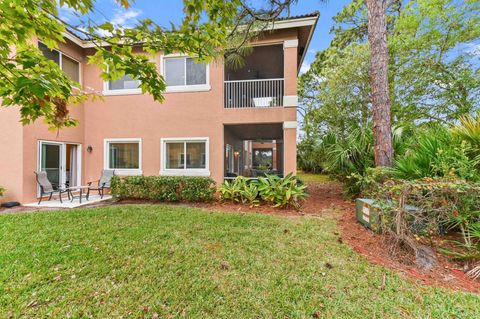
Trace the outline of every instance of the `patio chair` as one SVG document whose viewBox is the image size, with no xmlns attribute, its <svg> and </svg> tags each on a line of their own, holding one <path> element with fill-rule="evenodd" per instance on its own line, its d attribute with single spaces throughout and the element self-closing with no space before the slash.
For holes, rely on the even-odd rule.
<svg viewBox="0 0 480 319">
<path fill-rule="evenodd" d="M 102 170 L 102 174 L 100 179 L 97 181 L 90 182 L 86 185 L 89 185 L 86 197 L 87 201 L 89 199 L 90 191 L 97 191 L 100 196 L 102 200 L 104 195 L 104 190 L 111 187 L 111 179 L 115 174 L 115 170 Z M 97 182 L 97 184 L 93 185 L 94 182 Z"/>
<path fill-rule="evenodd" d="M 60 203 L 63 203 L 62 199 L 62 195 L 63 193 L 67 193 L 68 198 L 70 199 L 70 197 L 69 190 L 65 188 L 61 188 L 59 187 L 61 186 L 52 184 L 49 180 L 46 172 L 42 171 L 38 172 L 34 172 L 36 176 L 36 180 L 38 184 L 40 187 L 40 198 L 38 204 L 40 204 L 42 200 L 44 195 L 49 195 L 49 199 L 47 200 L 51 200 L 54 193 L 58 193 L 59 197 Z"/>
</svg>

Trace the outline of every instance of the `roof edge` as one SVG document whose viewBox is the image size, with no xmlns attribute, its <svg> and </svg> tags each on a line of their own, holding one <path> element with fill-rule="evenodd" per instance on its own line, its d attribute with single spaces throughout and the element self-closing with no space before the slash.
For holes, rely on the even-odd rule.
<svg viewBox="0 0 480 319">
<path fill-rule="evenodd" d="M 311 26 L 312 28 L 307 47 L 309 43 L 317 22 L 320 15 L 319 11 L 315 11 L 315 12 L 308 14 L 290 17 L 280 18 L 272 22 L 271 21 L 272 26 L 271 30 L 275 30 L 291 28 Z M 81 38 L 75 34 L 71 31 L 67 29 L 63 32 L 63 36 L 67 39 L 71 41 L 82 48 L 92 48 L 96 46 L 91 40 L 85 40 Z"/>
</svg>

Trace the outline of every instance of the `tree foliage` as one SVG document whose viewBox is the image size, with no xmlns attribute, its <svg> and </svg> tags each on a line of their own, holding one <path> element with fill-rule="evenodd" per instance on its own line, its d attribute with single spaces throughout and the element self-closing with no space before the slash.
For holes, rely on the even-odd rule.
<svg viewBox="0 0 480 319">
<path fill-rule="evenodd" d="M 287 10 L 295 0 L 265 0 L 258 6 L 252 6 L 249 2 L 240 0 L 184 0 L 184 16 L 180 25 L 167 28 L 159 25 L 148 19 L 140 21 L 132 28 L 114 25 L 110 22 L 96 24 L 89 17 L 96 12 L 94 0 L 2 0 L 0 5 L 0 97 L 3 106 L 20 106 L 21 120 L 24 125 L 41 118 L 52 128 L 58 128 L 76 125 L 76 121 L 69 116 L 68 106 L 80 103 L 88 98 L 96 96 L 98 92 L 90 91 L 69 79 L 56 64 L 46 59 L 39 50 L 36 44 L 38 38 L 51 49 L 56 49 L 60 43 L 65 42 L 64 33 L 68 30 L 89 41 L 94 45 L 95 51 L 89 58 L 88 62 L 97 65 L 101 70 L 101 77 L 105 80 L 116 80 L 127 74 L 141 81 L 140 87 L 144 93 L 149 93 L 157 101 L 163 101 L 162 93 L 165 89 L 165 82 L 150 57 L 160 51 L 166 54 L 176 52 L 196 56 L 201 60 L 211 60 L 226 53 L 232 59 L 238 59 L 238 54 L 255 35 L 268 26 L 271 21 Z M 62 20 L 59 14 L 59 6 L 73 9 L 76 15 L 87 20 L 81 25 L 74 25 Z M 133 0 L 115 0 L 121 7 L 128 8 Z"/>
<path fill-rule="evenodd" d="M 390 97 L 392 102 L 392 112 L 394 148 L 398 150 L 397 158 L 402 157 L 415 140 L 415 130 L 433 123 L 445 126 L 459 121 L 463 116 L 472 115 L 480 108 L 480 52 L 473 49 L 480 44 L 480 0 L 455 1 L 451 0 L 411 0 L 402 2 L 393 1 L 388 9 L 387 28 L 388 32 Z M 369 71 L 370 50 L 367 41 L 367 11 L 363 0 L 352 0 L 334 19 L 334 25 L 331 31 L 334 36 L 330 46 L 317 54 L 310 70 L 301 76 L 299 83 L 303 119 L 302 128 L 305 142 L 316 146 L 313 150 L 322 154 L 310 155 L 310 158 L 322 158 L 322 168 L 336 167 L 331 173 L 347 176 L 353 169 L 339 169 L 337 160 L 327 153 L 328 148 L 321 145 L 332 145 L 338 154 L 353 154 L 362 148 L 364 156 L 360 158 L 366 163 L 357 163 L 358 172 L 362 173 L 371 161 L 367 144 L 360 136 L 369 136 L 372 124 L 371 88 L 368 75 Z M 331 136 L 335 136 L 335 143 L 331 142 Z"/>
</svg>

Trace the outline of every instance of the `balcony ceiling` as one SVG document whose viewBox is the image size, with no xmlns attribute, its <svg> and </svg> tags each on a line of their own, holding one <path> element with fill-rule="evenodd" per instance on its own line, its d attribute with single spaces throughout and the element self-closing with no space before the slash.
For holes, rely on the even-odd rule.
<svg viewBox="0 0 480 319">
<path fill-rule="evenodd" d="M 229 125 L 225 125 L 225 130 L 227 130 L 233 135 L 239 139 L 244 140 L 283 140 L 283 127 L 282 123 L 270 123 L 268 124 L 247 124 Z"/>
</svg>

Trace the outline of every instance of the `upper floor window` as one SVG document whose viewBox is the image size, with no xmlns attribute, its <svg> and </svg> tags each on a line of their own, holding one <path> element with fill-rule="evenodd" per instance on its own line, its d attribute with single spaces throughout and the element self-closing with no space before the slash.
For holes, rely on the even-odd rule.
<svg viewBox="0 0 480 319">
<path fill-rule="evenodd" d="M 117 80 L 111 81 L 108 82 L 108 90 L 131 90 L 138 89 L 141 81 L 133 79 L 130 75 L 126 74 L 121 78 Z"/>
<path fill-rule="evenodd" d="M 78 82 L 80 82 L 80 63 L 77 61 L 67 56 L 61 52 L 56 50 L 50 50 L 46 45 L 41 42 L 38 42 L 38 47 L 39 49 L 47 59 L 51 60 L 60 66 L 60 67 L 71 80 Z"/>
<path fill-rule="evenodd" d="M 170 90 L 177 88 L 185 88 L 185 90 L 198 88 L 199 89 L 208 89 L 208 69 L 206 64 L 202 62 L 196 63 L 193 58 L 187 57 L 167 57 L 163 59 L 163 74 L 165 78 L 167 86 Z"/>
</svg>

